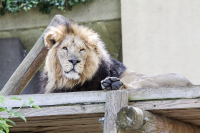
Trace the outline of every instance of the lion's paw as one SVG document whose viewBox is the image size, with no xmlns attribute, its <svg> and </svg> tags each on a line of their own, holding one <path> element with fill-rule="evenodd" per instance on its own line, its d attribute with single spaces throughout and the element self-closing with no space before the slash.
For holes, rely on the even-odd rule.
<svg viewBox="0 0 200 133">
<path fill-rule="evenodd" d="M 123 84 L 120 80 L 119 78 L 115 77 L 108 77 L 103 80 L 101 82 L 102 89 L 107 90 L 116 90 L 120 89 L 123 85 Z"/>
</svg>

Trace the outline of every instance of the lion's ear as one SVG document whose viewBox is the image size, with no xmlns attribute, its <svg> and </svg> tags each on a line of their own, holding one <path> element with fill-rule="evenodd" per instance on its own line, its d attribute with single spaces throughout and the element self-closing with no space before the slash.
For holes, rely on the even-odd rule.
<svg viewBox="0 0 200 133">
<path fill-rule="evenodd" d="M 87 40 L 87 43 L 89 47 L 97 48 L 96 47 L 98 43 L 98 40 L 99 38 L 97 34 L 92 34 L 94 35 L 90 35 Z"/>
<path fill-rule="evenodd" d="M 58 45 L 61 41 L 62 43 L 63 38 L 65 37 L 66 33 L 67 30 L 65 25 L 61 25 L 54 27 L 50 27 L 48 32 L 44 35 L 44 42 L 46 47 L 50 49 L 51 49 L 53 45 L 57 43 Z"/>
<path fill-rule="evenodd" d="M 44 37 L 45 48 L 46 47 L 49 49 L 53 48 L 52 47 L 56 42 L 54 38 L 53 39 L 53 34 L 49 33 L 50 34 L 47 33 Z"/>
</svg>

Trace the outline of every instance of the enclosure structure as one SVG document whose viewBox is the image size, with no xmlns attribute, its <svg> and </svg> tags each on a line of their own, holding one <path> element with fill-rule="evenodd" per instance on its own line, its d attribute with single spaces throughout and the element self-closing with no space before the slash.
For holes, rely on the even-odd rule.
<svg viewBox="0 0 200 133">
<path fill-rule="evenodd" d="M 128 90 L 106 91 L 75 92 L 66 93 L 44 94 L 21 95 L 23 100 L 28 100 L 29 96 L 33 97 L 35 104 L 41 107 L 42 111 L 32 108 L 24 107 L 21 111 L 27 119 L 27 123 L 25 123 L 21 120 L 17 118 L 11 118 L 16 122 L 16 126 L 10 129 L 11 132 L 43 132 L 53 133 L 57 132 L 78 133 L 94 132 L 115 133 L 120 133 L 131 132 L 138 133 L 142 132 L 151 133 L 164 133 L 168 132 L 173 133 L 200 133 L 200 128 L 197 126 L 200 126 L 200 106 L 199 102 L 200 92 L 200 86 L 195 86 L 191 87 L 180 87 L 158 88 L 145 88 Z M 6 97 L 6 106 L 19 107 L 22 105 L 22 101 L 13 101 L 9 99 L 13 95 L 19 95 L 37 71 L 45 59 L 48 49 L 45 48 L 42 39 L 43 34 L 38 40 L 35 45 L 11 77 L 0 93 Z M 49 26 L 56 25 L 69 20 L 57 14 L 52 21 Z M 7 113 L 0 113 L 1 116 L 6 117 Z"/>
<path fill-rule="evenodd" d="M 27 102 L 30 96 L 34 98 L 35 103 L 41 107 L 41 111 L 34 108 L 22 108 L 21 112 L 23 113 L 27 119 L 27 123 L 18 118 L 11 118 L 16 122 L 16 126 L 10 129 L 11 132 L 46 132 L 51 133 L 59 132 L 80 133 L 97 132 L 112 133 L 123 132 L 121 133 L 130 132 L 139 133 L 143 131 L 150 133 L 162 133 L 166 132 L 179 133 L 200 133 L 200 128 L 197 126 L 200 126 L 200 98 L 199 100 L 200 92 L 200 86 L 196 86 L 192 87 L 185 87 L 163 88 L 147 88 L 132 90 L 104 91 L 77 92 L 63 93 L 21 95 L 20 97 Z M 22 105 L 22 101 L 15 101 L 8 99 L 14 96 L 6 96 L 6 106 L 18 107 Z M 6 113 L 1 113 L 0 116 L 6 117 Z"/>
</svg>

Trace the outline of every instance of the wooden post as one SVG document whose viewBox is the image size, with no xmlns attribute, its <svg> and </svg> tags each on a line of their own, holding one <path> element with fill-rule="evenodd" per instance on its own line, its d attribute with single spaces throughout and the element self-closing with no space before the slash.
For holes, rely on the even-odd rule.
<svg viewBox="0 0 200 133">
<path fill-rule="evenodd" d="M 151 113 L 147 111 L 143 111 L 138 108 L 133 107 L 129 106 L 130 107 L 124 107 L 119 111 L 117 115 L 117 119 L 119 126 L 120 127 L 132 129 L 132 130 L 137 131 L 148 133 L 198 133 L 200 132 L 200 128 L 196 126 L 192 125 L 176 120 L 171 119 L 164 116 Z"/>
<path fill-rule="evenodd" d="M 116 91 L 108 91 L 106 97 L 106 104 L 105 111 L 104 128 L 104 133 L 117 133 L 118 128 L 117 123 L 117 112 L 123 107 L 128 105 L 128 95 L 127 91 L 123 90 L 120 90 Z M 119 128 L 119 132 L 123 133 L 124 129 L 123 128 Z"/>
<path fill-rule="evenodd" d="M 48 29 L 46 29 L 40 37 L 34 46 L 23 61 L 16 70 L 3 88 L 0 93 L 2 95 L 17 95 L 21 94 L 21 93 L 32 78 L 39 69 L 42 64 L 43 63 L 48 52 L 48 49 L 45 48 L 43 42 L 42 38 L 44 34 L 44 33 L 48 31 Z M 69 20 L 60 15 L 56 15 L 52 20 L 49 25 L 50 26 L 55 26 L 66 21 L 68 21 Z"/>
</svg>

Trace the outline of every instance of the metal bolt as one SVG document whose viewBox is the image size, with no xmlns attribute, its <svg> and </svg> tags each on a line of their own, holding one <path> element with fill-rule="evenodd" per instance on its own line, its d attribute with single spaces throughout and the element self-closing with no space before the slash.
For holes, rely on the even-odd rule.
<svg viewBox="0 0 200 133">
<path fill-rule="evenodd" d="M 106 118 L 102 117 L 104 118 L 100 118 L 99 121 L 100 123 L 104 123 L 104 119 Z"/>
<path fill-rule="evenodd" d="M 148 120 L 147 116 L 146 118 L 145 116 L 143 121 L 144 125 Z"/>
</svg>

